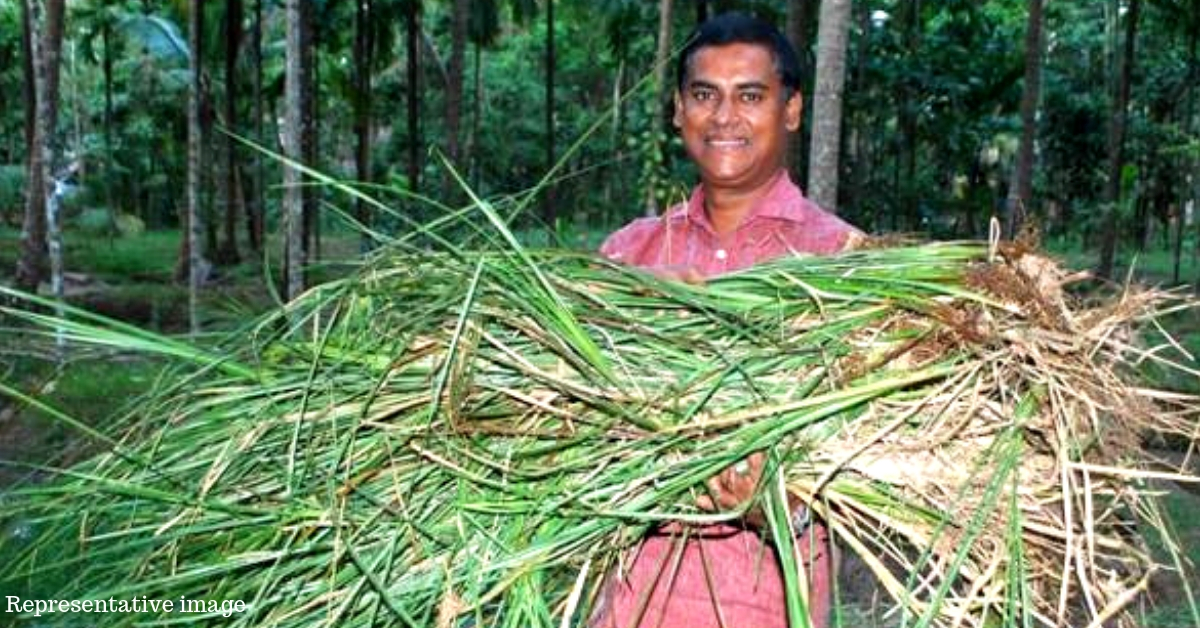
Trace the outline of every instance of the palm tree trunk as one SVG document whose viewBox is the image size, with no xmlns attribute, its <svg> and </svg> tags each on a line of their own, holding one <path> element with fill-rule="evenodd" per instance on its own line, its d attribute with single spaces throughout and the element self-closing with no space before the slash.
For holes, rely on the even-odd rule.
<svg viewBox="0 0 1200 628">
<path fill-rule="evenodd" d="M 846 53 L 851 13 L 851 0 L 822 0 L 818 31 L 818 50 L 813 103 L 813 131 L 811 143 L 811 158 L 808 181 L 810 198 L 817 204 L 832 211 L 838 206 L 838 174 L 841 140 L 842 96 L 845 78 Z"/>
<path fill-rule="evenodd" d="M 104 148 L 105 158 L 101 175 L 103 179 L 106 206 L 109 212 L 116 211 L 113 189 L 113 181 L 112 166 L 114 161 L 113 150 L 114 97 L 113 90 L 113 69 L 114 61 L 111 46 L 111 27 L 110 20 L 105 19 L 102 24 L 102 66 L 104 89 Z"/>
<path fill-rule="evenodd" d="M 1126 29 L 1119 77 L 1113 101 L 1109 141 L 1108 179 L 1105 191 L 1105 210 L 1099 263 L 1096 272 L 1101 277 L 1109 278 L 1113 274 L 1117 236 L 1117 207 L 1121 199 L 1121 188 L 1125 141 L 1132 71 L 1134 61 L 1136 36 L 1140 4 L 1140 0 L 1130 0 L 1126 14 Z"/>
<path fill-rule="evenodd" d="M 801 77 L 808 77 L 808 52 L 809 44 L 808 35 L 811 12 L 810 8 L 812 3 L 808 0 L 790 0 L 787 4 L 786 34 L 796 51 L 801 65 Z M 807 186 L 805 179 L 807 159 L 803 116 L 801 131 L 789 135 L 787 157 L 789 169 L 794 181 L 800 182 L 803 188 Z"/>
<path fill-rule="evenodd" d="M 38 186 L 30 186 L 29 193 L 31 201 L 44 216 L 46 227 L 46 242 L 49 254 L 52 294 L 60 301 L 63 295 L 61 243 L 57 219 L 57 207 L 52 167 L 54 159 L 53 149 L 54 141 L 55 113 L 51 106 L 51 97 L 49 84 L 52 64 L 57 64 L 56 52 L 51 49 L 49 24 L 54 18 L 48 13 L 56 9 L 43 5 L 42 0 L 31 0 L 29 7 L 29 17 L 33 35 L 30 40 L 36 105 L 33 141 L 31 148 Z"/>
<path fill-rule="evenodd" d="M 285 157 L 292 162 L 302 163 L 301 140 L 303 120 L 303 100 L 304 82 L 302 62 L 303 26 L 302 0 L 286 0 L 286 69 L 285 92 L 285 120 L 282 132 Z M 285 282 L 287 299 L 295 299 L 304 289 L 303 268 L 304 264 L 303 199 L 300 172 L 297 168 L 284 164 L 284 194 L 283 213 L 285 229 Z"/>
<path fill-rule="evenodd" d="M 460 134 L 464 79 L 464 59 L 467 40 L 468 20 L 470 16 L 470 0 L 454 0 L 452 20 L 452 44 L 449 62 L 449 73 L 446 98 L 446 136 L 447 158 L 456 169 L 460 166 Z"/>
<path fill-rule="evenodd" d="M 355 116 L 354 129 L 356 140 L 355 160 L 356 178 L 361 183 L 370 183 L 372 179 L 371 152 L 372 119 L 373 115 L 372 75 L 374 44 L 373 37 L 375 30 L 372 12 L 372 0 L 357 0 L 356 5 L 355 36 L 354 44 L 355 94 L 353 111 Z M 364 199 L 358 198 L 355 207 L 355 219 L 364 227 L 371 227 L 371 219 L 368 205 Z M 364 233 L 360 240 L 360 248 L 364 253 L 370 248 L 371 238 Z"/>
<path fill-rule="evenodd" d="M 40 152 L 36 150 L 37 106 L 38 101 L 34 65 L 33 39 L 38 36 L 32 20 L 31 0 L 21 0 L 24 122 L 24 137 L 26 149 L 27 190 L 21 237 L 21 251 L 15 270 L 15 284 L 17 288 L 29 292 L 35 291 L 45 274 L 48 262 L 46 250 L 44 201 L 40 201 L 36 191 L 42 189 Z"/>
<path fill-rule="evenodd" d="M 662 123 L 666 118 L 663 114 L 670 102 L 669 95 L 675 91 L 668 87 L 669 73 L 669 61 L 672 44 L 672 22 L 673 4 L 672 0 L 659 0 L 659 22 L 655 61 L 655 79 L 652 88 L 652 96 L 654 119 L 650 120 L 652 126 L 651 145 L 652 158 L 646 160 L 645 167 L 650 169 L 645 192 L 645 200 L 644 215 L 651 217 L 658 214 L 657 197 L 661 172 L 665 167 L 665 130 Z"/>
<path fill-rule="evenodd" d="M 301 160 L 307 167 L 318 168 L 319 138 L 319 115 L 317 94 L 319 85 L 317 54 L 319 43 L 319 26 L 315 20 L 314 3 L 306 2 L 302 4 L 302 95 Z M 321 188 L 313 186 L 302 186 L 303 208 L 303 240 L 306 260 L 316 260 L 320 258 L 320 229 L 318 196 Z"/>
<path fill-rule="evenodd" d="M 1032 195 L 1032 180 L 1037 120 L 1037 111 L 1040 94 L 1042 59 L 1042 0 L 1029 0 L 1025 49 L 1025 74 L 1021 107 L 1022 133 L 1006 203 L 1006 232 L 1010 238 L 1015 236 L 1026 214 Z"/>
<path fill-rule="evenodd" d="M 474 84 L 472 104 L 473 111 L 472 118 L 471 141 L 471 155 L 472 187 L 477 194 L 485 193 L 481 188 L 482 174 L 479 162 L 479 133 L 483 111 L 484 87 L 482 69 L 482 44 L 477 42 L 474 46 Z"/>
<path fill-rule="evenodd" d="M 242 0 L 226 0 L 225 21 L 225 84 L 224 123 L 229 132 L 237 132 L 237 116 L 236 99 L 238 91 L 236 81 L 237 58 L 240 50 L 242 22 Z M 224 159 L 224 228 L 223 241 L 220 251 L 220 258 L 222 263 L 230 264 L 237 263 L 240 258 L 237 242 L 236 227 L 240 199 L 237 193 L 236 177 L 237 167 L 235 140 L 227 134 L 222 141 L 225 150 Z"/>
<path fill-rule="evenodd" d="M 556 158 L 555 115 L 555 36 L 554 0 L 546 0 L 546 39 L 545 62 L 545 126 L 546 130 L 545 147 L 545 170 L 548 174 L 554 167 Z M 543 197 L 542 219 L 547 229 L 553 234 L 557 220 L 557 209 L 556 186 L 552 180 L 548 182 Z"/>
<path fill-rule="evenodd" d="M 420 118 L 420 36 L 420 2 L 416 0 L 408 0 L 405 17 L 406 23 L 407 81 L 407 124 L 409 148 L 408 155 L 408 182 L 410 191 L 417 192 L 420 188 L 420 177 L 422 169 L 421 157 Z"/>
<path fill-rule="evenodd" d="M 901 88 L 899 123 L 901 136 L 899 162 L 897 194 L 901 201 L 901 214 L 909 228 L 915 228 L 919 223 L 919 203 L 916 178 L 919 137 L 918 100 L 919 96 L 917 87 L 910 81 L 904 81 Z M 918 57 L 921 42 L 921 0 L 905 0 L 905 22 L 904 41 L 906 54 L 914 59 Z"/>
<path fill-rule="evenodd" d="M 1200 78 L 1200 54 L 1198 54 L 1198 39 L 1200 39 L 1200 2 L 1195 2 L 1188 35 L 1188 75 L 1189 79 L 1186 96 L 1185 131 L 1195 138 L 1197 127 L 1195 113 L 1196 85 Z M 1179 232 L 1177 247 L 1182 249 L 1183 231 L 1188 211 L 1186 207 L 1189 202 L 1194 204 L 1200 193 L 1200 181 L 1188 181 L 1185 176 L 1182 181 L 1182 188 L 1179 205 Z M 1197 236 L 1193 250 L 1193 265 L 1200 269 L 1200 220 L 1196 220 Z M 1192 163 L 1191 172 L 1200 171 L 1200 159 L 1184 156 L 1184 163 Z M 1194 290 L 1200 293 L 1200 274 L 1198 274 Z"/>
<path fill-rule="evenodd" d="M 15 285 L 22 290 L 35 291 L 47 272 L 47 266 L 55 264 L 52 258 L 56 252 L 50 250 L 58 229 L 47 224 L 48 213 L 52 213 L 53 182 L 50 177 L 53 155 L 53 133 L 57 119 L 59 84 L 59 62 L 64 26 L 64 0 L 27 0 L 22 3 L 23 35 L 25 49 L 26 97 L 26 139 L 28 150 L 27 175 L 27 194 L 21 240 L 21 252 L 16 269 Z"/>
<path fill-rule="evenodd" d="M 255 13 L 253 37 L 254 72 L 253 96 L 254 102 L 253 108 L 255 135 L 256 140 L 260 146 L 267 147 L 263 121 L 263 93 L 262 84 L 263 80 L 262 47 L 262 0 L 255 0 L 254 9 Z M 261 151 L 254 151 L 253 208 L 247 217 L 250 245 L 255 252 L 261 252 L 263 248 L 263 223 L 265 208 L 265 173 Z"/>
<path fill-rule="evenodd" d="M 186 235 L 187 263 L 189 294 L 189 327 L 193 335 L 200 331 L 198 313 L 198 296 L 202 281 L 200 205 L 201 170 L 203 162 L 203 135 L 201 118 L 202 76 L 203 9 L 201 0 L 191 0 L 189 30 L 191 65 L 188 105 L 188 169 Z"/>
</svg>

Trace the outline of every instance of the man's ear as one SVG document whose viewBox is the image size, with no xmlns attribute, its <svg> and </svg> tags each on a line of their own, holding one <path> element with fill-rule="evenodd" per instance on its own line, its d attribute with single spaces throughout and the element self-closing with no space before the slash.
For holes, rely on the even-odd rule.
<svg viewBox="0 0 1200 628">
<path fill-rule="evenodd" d="M 803 106 L 803 99 L 799 90 L 794 90 L 785 105 L 785 121 L 786 129 L 790 132 L 795 132 L 800 128 Z"/>
<path fill-rule="evenodd" d="M 673 96 L 674 108 L 673 121 L 672 119 L 673 125 L 677 128 L 681 128 L 683 115 L 682 109 L 683 105 L 682 101 L 682 97 L 678 89 L 675 89 Z"/>
</svg>

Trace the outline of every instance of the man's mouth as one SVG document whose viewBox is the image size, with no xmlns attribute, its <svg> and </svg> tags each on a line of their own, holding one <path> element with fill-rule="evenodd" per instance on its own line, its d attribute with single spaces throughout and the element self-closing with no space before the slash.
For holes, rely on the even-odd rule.
<svg viewBox="0 0 1200 628">
<path fill-rule="evenodd" d="M 744 138 L 709 138 L 705 140 L 707 145 L 717 148 L 741 148 L 749 145 L 749 140 Z"/>
</svg>

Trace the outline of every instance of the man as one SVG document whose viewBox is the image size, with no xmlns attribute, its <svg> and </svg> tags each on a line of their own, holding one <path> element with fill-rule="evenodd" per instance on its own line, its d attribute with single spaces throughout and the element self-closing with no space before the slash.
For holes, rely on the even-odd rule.
<svg viewBox="0 0 1200 628">
<path fill-rule="evenodd" d="M 786 38 L 770 23 L 737 13 L 720 15 L 700 25 L 679 57 L 673 119 L 688 154 L 698 167 L 701 181 L 687 202 L 672 208 L 662 217 L 639 219 L 609 236 L 600 249 L 603 256 L 671 277 L 695 282 L 787 254 L 831 254 L 851 246 L 860 235 L 856 229 L 805 199 L 788 176 L 783 164 L 788 134 L 799 129 L 802 108 L 798 60 Z M 651 534 L 632 552 L 625 569 L 611 575 L 592 623 L 607 628 L 785 628 L 787 621 L 782 577 L 773 551 L 766 551 L 752 516 L 742 525 L 714 525 L 681 533 L 681 527 L 673 524 Z M 813 625 L 822 628 L 829 623 L 832 571 L 827 531 L 819 524 L 808 525 L 806 510 L 797 501 L 794 522 L 803 531 L 797 541 L 809 578 L 807 598 Z M 751 496 L 761 474 L 762 456 L 757 454 L 710 480 L 711 497 L 701 498 L 703 507 L 733 509 Z"/>
</svg>

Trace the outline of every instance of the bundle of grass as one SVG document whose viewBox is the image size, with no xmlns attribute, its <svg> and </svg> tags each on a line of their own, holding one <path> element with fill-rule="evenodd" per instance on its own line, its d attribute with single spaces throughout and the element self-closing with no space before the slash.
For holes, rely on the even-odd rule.
<svg viewBox="0 0 1200 628">
<path fill-rule="evenodd" d="M 1193 438 L 1197 399 L 1139 386 L 1136 363 L 1149 360 L 1195 375 L 1158 348 L 1140 348 L 1132 330 L 1179 303 L 1160 293 L 1131 293 L 1097 308 L 1068 308 L 1055 266 L 1017 252 L 991 263 L 980 245 L 952 243 L 861 251 L 823 259 L 783 259 L 697 287 L 664 281 L 587 256 L 566 253 L 378 254 L 349 278 L 320 286 L 211 352 L 92 319 L 64 322 L 8 310 L 75 340 L 170 354 L 200 365 L 141 402 L 109 452 L 5 497 L 9 585 L 58 579 L 45 598 L 243 601 L 245 611 L 88 616 L 97 626 L 201 620 L 236 626 L 584 626 L 604 578 L 647 530 L 668 520 L 699 523 L 736 520 L 743 512 L 706 512 L 695 506 L 708 478 L 754 451 L 768 452 L 767 472 L 753 507 L 764 508 L 789 588 L 791 623 L 808 624 L 800 585 L 805 575 L 782 503 L 790 490 L 826 521 L 839 544 L 866 560 L 904 619 L 922 626 L 1133 625 L 1133 603 L 1156 570 L 1182 570 L 1177 552 L 1153 553 L 1142 534 L 1165 527 L 1146 481 L 1156 475 L 1141 443 L 1151 433 Z"/>
</svg>

